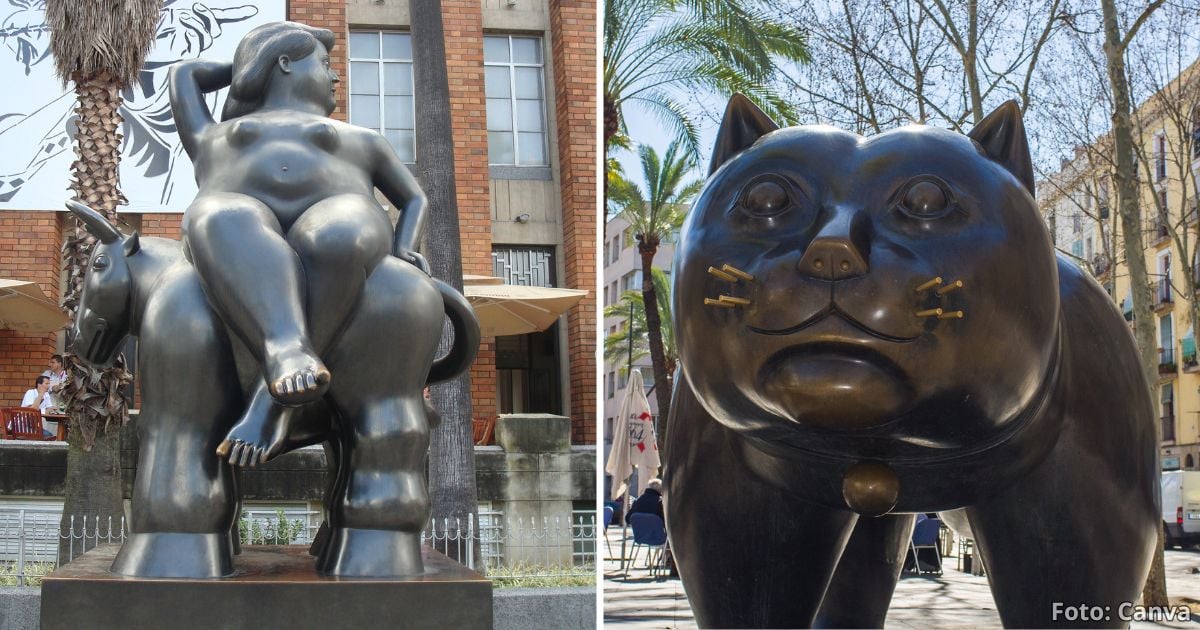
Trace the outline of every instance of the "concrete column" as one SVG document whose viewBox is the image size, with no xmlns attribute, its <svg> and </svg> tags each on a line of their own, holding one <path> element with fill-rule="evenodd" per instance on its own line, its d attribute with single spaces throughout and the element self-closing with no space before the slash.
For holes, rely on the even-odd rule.
<svg viewBox="0 0 1200 630">
<path fill-rule="evenodd" d="M 504 452 L 505 468 L 499 505 L 503 511 L 509 535 L 504 539 L 507 564 L 526 563 L 544 565 L 569 565 L 572 560 L 571 513 L 573 496 L 570 452 L 571 422 L 568 417 L 546 414 L 506 414 L 499 417 L 496 428 L 496 440 Z"/>
</svg>

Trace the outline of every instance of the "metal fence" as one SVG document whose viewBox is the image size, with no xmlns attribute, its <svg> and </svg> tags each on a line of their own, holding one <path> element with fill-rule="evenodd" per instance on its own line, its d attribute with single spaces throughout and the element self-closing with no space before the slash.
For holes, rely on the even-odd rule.
<svg viewBox="0 0 1200 630">
<path fill-rule="evenodd" d="M 497 581 L 518 581 L 530 579 L 561 579 L 585 582 L 594 578 L 597 559 L 596 516 L 593 511 L 573 511 L 569 523 L 559 519 L 507 519 L 499 512 L 481 511 L 478 522 L 473 513 L 464 519 L 441 519 L 421 533 L 424 543 Z M 116 521 L 70 516 L 63 528 L 56 510 L 15 509 L 0 511 L 0 585 L 25 585 L 101 543 L 125 541 L 127 529 L 123 518 Z M 267 544 L 310 545 L 322 521 L 321 512 L 300 509 L 275 511 L 245 510 L 238 526 L 242 544 Z"/>
</svg>

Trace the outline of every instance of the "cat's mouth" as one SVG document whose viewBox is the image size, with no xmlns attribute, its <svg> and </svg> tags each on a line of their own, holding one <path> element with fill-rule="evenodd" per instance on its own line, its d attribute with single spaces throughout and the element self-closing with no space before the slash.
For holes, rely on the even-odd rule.
<svg viewBox="0 0 1200 630">
<path fill-rule="evenodd" d="M 751 325 L 746 326 L 750 331 L 758 334 L 774 336 L 785 336 L 795 334 L 813 326 L 830 317 L 838 317 L 855 328 L 865 333 L 881 340 L 895 343 L 908 343 L 917 340 L 920 336 L 901 336 L 891 335 L 874 329 L 859 321 L 837 307 L 836 303 L 830 302 L 825 308 L 797 324 L 783 328 L 773 329 L 762 328 Z"/>
</svg>

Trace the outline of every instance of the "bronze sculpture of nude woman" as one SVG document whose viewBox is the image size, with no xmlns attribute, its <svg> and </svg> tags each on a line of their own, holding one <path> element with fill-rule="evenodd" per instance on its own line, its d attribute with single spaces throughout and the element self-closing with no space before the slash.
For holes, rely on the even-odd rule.
<svg viewBox="0 0 1200 630">
<path fill-rule="evenodd" d="M 426 199 L 412 175 L 379 133 L 328 118 L 335 107 L 334 91 L 339 78 L 328 66 L 333 33 L 289 21 L 256 28 L 240 42 L 232 64 L 202 60 L 179 63 L 171 75 L 172 109 L 183 146 L 194 162 L 199 193 L 183 217 L 183 243 L 214 309 L 260 363 L 263 379 L 253 387 L 246 412 L 217 451 L 235 464 L 258 463 L 278 453 L 289 414 L 279 405 L 296 406 L 321 399 L 333 377 L 321 359 L 351 314 L 372 271 L 389 253 L 427 270 L 426 262 L 415 251 L 425 221 Z M 214 122 L 203 95 L 230 86 L 221 122 Z M 393 239 L 391 223 L 372 193 L 377 187 L 402 214 Z"/>
</svg>

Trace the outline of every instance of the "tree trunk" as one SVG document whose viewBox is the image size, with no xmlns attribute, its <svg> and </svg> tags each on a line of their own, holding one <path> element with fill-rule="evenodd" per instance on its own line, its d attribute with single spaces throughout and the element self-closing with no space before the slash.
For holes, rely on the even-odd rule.
<svg viewBox="0 0 1200 630">
<path fill-rule="evenodd" d="M 642 264 L 642 290 L 648 339 L 655 385 L 655 396 L 658 404 L 659 428 L 661 433 L 657 436 L 661 453 L 666 442 L 666 420 L 668 416 L 672 390 L 662 338 L 661 325 L 657 296 L 653 281 L 652 268 L 653 260 L 658 248 L 657 238 L 644 234 L 638 246 Z"/>
<path fill-rule="evenodd" d="M 122 357 L 113 368 L 102 371 L 98 387 L 90 387 L 91 378 L 83 378 L 84 388 L 76 388 L 78 370 L 95 373 L 93 368 L 76 364 L 69 352 L 65 359 L 70 375 L 58 395 L 71 402 L 67 409 L 71 437 L 68 455 L 62 527 L 64 534 L 72 529 L 71 517 L 75 517 L 73 534 L 83 534 L 83 516 L 88 518 L 90 536 L 98 518 L 101 524 L 100 533 L 107 535 L 109 518 L 117 530 L 124 512 L 120 471 L 119 429 L 128 419 L 127 403 L 118 393 L 127 380 Z M 77 98 L 76 159 L 72 165 L 71 192 L 86 204 L 115 220 L 117 206 L 126 202 L 119 188 L 121 101 L 119 81 L 109 73 L 103 72 L 93 76 L 73 76 Z M 63 251 L 69 278 L 62 306 L 74 317 L 94 240 L 76 223 L 75 233 Z M 82 540 L 60 539 L 60 562 L 66 562 L 83 551 Z"/>
<path fill-rule="evenodd" d="M 1112 130 L 1116 164 L 1115 180 L 1117 192 L 1117 203 L 1130 279 L 1135 327 L 1134 332 L 1147 382 L 1153 396 L 1158 387 L 1156 342 L 1143 240 L 1136 177 L 1133 163 L 1135 143 L 1132 131 L 1130 98 L 1124 59 L 1125 47 L 1118 25 L 1114 0 L 1101 0 L 1105 38 L 1104 48 L 1108 77 L 1113 99 Z M 1158 529 L 1158 544 L 1143 591 L 1143 604 L 1149 606 L 1164 606 L 1168 605 L 1164 570 L 1162 525 Z M 1156 450 L 1162 439 L 1160 424 L 1156 419 L 1154 429 Z"/>
<path fill-rule="evenodd" d="M 440 0 L 425 0 L 410 4 L 414 62 L 413 66 L 415 90 L 419 97 L 415 105 L 415 123 L 421 137 L 416 146 L 418 176 L 429 201 L 429 215 L 426 246 L 433 275 L 462 290 L 462 259 L 456 196 L 454 150 L 441 4 Z M 443 529 L 443 518 L 452 538 L 467 525 L 468 516 L 475 519 L 478 533 L 477 500 L 469 373 L 465 373 L 453 380 L 433 387 L 432 400 L 442 419 L 431 435 L 429 472 L 433 519 L 439 532 Z M 455 545 L 446 548 L 452 557 L 458 554 Z M 473 542 L 475 557 L 479 557 L 478 538 Z M 445 333 L 442 342 L 443 350 L 449 345 Z"/>
<path fill-rule="evenodd" d="M 63 515 L 61 526 L 62 536 L 59 540 L 59 563 L 66 564 L 97 543 L 97 535 L 106 541 L 111 527 L 112 541 L 117 542 L 124 512 L 123 507 L 119 430 L 114 430 L 98 436 L 91 450 L 84 452 L 82 440 L 72 440 L 69 444 Z"/>
</svg>

